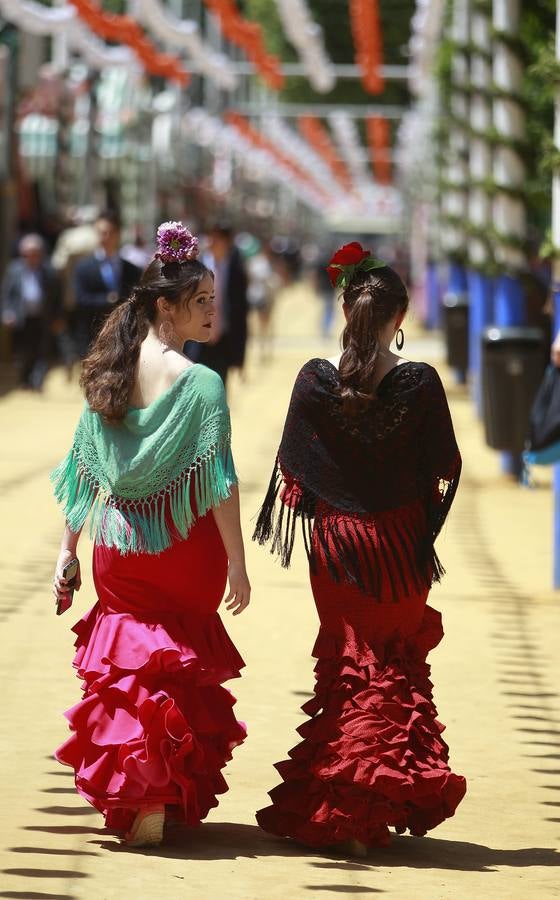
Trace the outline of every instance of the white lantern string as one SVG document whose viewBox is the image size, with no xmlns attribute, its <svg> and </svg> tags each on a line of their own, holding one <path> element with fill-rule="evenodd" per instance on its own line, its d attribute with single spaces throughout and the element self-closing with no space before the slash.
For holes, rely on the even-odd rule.
<svg viewBox="0 0 560 900">
<path fill-rule="evenodd" d="M 410 68 L 409 85 L 412 92 L 418 95 L 427 89 L 433 77 L 433 71 L 436 51 L 439 44 L 445 8 L 445 0 L 416 0 L 416 10 L 411 21 L 411 37 L 409 42 L 410 62 Z"/>
<path fill-rule="evenodd" d="M 409 83 L 411 91 L 416 96 L 416 102 L 403 118 L 397 134 L 396 162 L 405 177 L 418 180 L 420 171 L 424 171 L 433 155 L 432 134 L 437 115 L 437 91 L 434 74 L 435 59 L 442 32 L 445 8 L 445 0 L 416 0 L 416 9 L 411 21 L 411 37 L 409 43 L 410 65 Z"/>
<path fill-rule="evenodd" d="M 354 119 L 345 112 L 341 110 L 328 115 L 329 124 L 334 134 L 342 156 L 350 171 L 356 189 L 361 192 L 371 187 L 373 183 L 370 174 L 367 154 L 361 143 L 358 129 Z"/>
<path fill-rule="evenodd" d="M 42 36 L 65 36 L 70 46 L 94 69 L 102 70 L 108 66 L 127 67 L 139 72 L 140 68 L 136 55 L 128 46 L 110 46 L 93 34 L 82 21 L 75 7 L 69 4 L 55 7 L 47 7 L 35 0 L 0 0 L 0 15 L 26 32 Z M 186 50 L 199 72 L 210 78 L 226 90 L 231 90 L 237 86 L 237 79 L 226 56 L 216 52 L 201 38 L 198 26 L 193 20 L 181 20 L 164 11 L 159 0 L 134 0 L 132 7 L 134 18 L 150 29 L 157 38 L 170 45 Z"/>
<path fill-rule="evenodd" d="M 185 113 L 184 118 L 191 140 L 201 146 L 206 146 L 214 152 L 221 152 L 225 149 L 231 150 L 240 164 L 260 177 L 274 181 L 286 188 L 312 208 L 323 213 L 328 206 L 323 195 L 316 191 L 311 184 L 303 179 L 299 179 L 275 156 L 264 149 L 257 147 L 234 126 L 226 124 L 219 118 L 211 115 L 201 108 L 193 108 Z"/>
<path fill-rule="evenodd" d="M 136 57 L 128 47 L 119 46 L 113 47 L 108 46 L 91 33 L 82 23 L 74 6 L 46 7 L 35 0 L 0 0 L 0 13 L 7 20 L 25 32 L 42 36 L 66 36 L 68 42 L 92 68 L 101 70 L 109 66 L 126 66 L 136 71 L 139 67 Z"/>
<path fill-rule="evenodd" d="M 238 85 L 238 80 L 227 57 L 223 54 L 214 51 L 212 47 L 202 39 L 198 25 L 193 19 L 180 19 L 163 8 L 160 0 L 130 0 L 129 7 L 130 15 L 150 30 L 156 38 L 173 47 L 185 50 L 195 65 L 198 72 L 210 78 L 225 90 L 232 90 Z"/>
<path fill-rule="evenodd" d="M 297 51 L 312 87 L 319 93 L 328 93 L 333 89 L 336 83 L 335 71 L 325 49 L 322 29 L 312 18 L 307 3 L 303 0 L 277 0 L 277 5 L 280 18 L 287 37 Z"/>
<path fill-rule="evenodd" d="M 354 192 L 344 191 L 333 175 L 332 171 L 324 159 L 299 135 L 277 117 L 271 116 L 265 119 L 263 126 L 266 133 L 276 144 L 281 151 L 306 169 L 309 175 L 322 191 L 327 193 L 330 197 L 330 206 L 338 212 L 347 212 L 357 215 L 367 215 L 369 200 L 369 192 L 373 186 L 373 181 L 366 173 L 366 178 L 354 180 Z M 360 154 L 357 146 L 354 152 L 356 156 Z"/>
<path fill-rule="evenodd" d="M 309 173 L 311 178 L 316 181 L 322 190 L 327 192 L 333 196 L 333 200 L 343 200 L 343 193 L 334 179 L 331 171 L 325 162 L 313 149 L 310 145 L 277 117 L 267 117 L 264 122 L 264 129 L 267 134 L 276 144 L 283 153 L 304 167 Z"/>
<path fill-rule="evenodd" d="M 290 158 L 306 171 L 308 178 L 299 178 L 274 155 L 263 148 L 257 147 L 233 125 L 227 125 L 201 108 L 195 108 L 185 113 L 185 122 L 192 140 L 202 146 L 207 146 L 215 153 L 228 149 L 232 151 L 240 163 L 250 170 L 257 171 L 263 179 L 273 180 L 285 187 L 311 207 L 321 212 L 339 216 L 352 215 L 366 216 L 372 207 L 372 193 L 375 189 L 373 183 L 359 195 L 343 192 L 335 182 L 331 171 L 311 147 L 281 122 L 274 119 L 266 126 L 266 134 L 276 145 L 282 154 Z"/>
</svg>

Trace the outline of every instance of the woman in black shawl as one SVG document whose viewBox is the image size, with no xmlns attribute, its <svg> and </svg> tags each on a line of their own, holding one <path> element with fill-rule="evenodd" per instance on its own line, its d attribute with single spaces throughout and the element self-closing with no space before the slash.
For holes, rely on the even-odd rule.
<svg viewBox="0 0 560 900">
<path fill-rule="evenodd" d="M 390 827 L 420 836 L 453 814 L 466 789 L 465 779 L 449 771 L 448 750 L 433 702 L 426 655 L 442 638 L 441 614 L 425 604 L 432 583 L 444 573 L 433 546 L 455 495 L 462 464 L 445 395 L 438 373 L 429 364 L 406 361 L 388 349 L 396 334 L 398 350 L 402 348 L 402 322 L 408 306 L 407 290 L 396 273 L 353 242 L 336 253 L 329 268 L 334 285 L 342 287 L 346 325 L 342 337 L 343 354 L 337 360 L 311 359 L 297 377 L 270 486 L 258 519 L 254 537 L 280 554 L 283 566 L 289 566 L 298 523 L 301 528 L 309 560 L 311 585 L 321 624 L 313 655 L 317 658 L 315 695 L 303 708 L 311 718 L 298 729 L 303 741 L 290 752 L 290 759 L 276 765 L 284 781 L 270 793 L 273 803 L 256 816 L 263 829 L 314 847 L 340 845 L 355 855 L 365 855 L 368 846 L 386 845 Z"/>
</svg>

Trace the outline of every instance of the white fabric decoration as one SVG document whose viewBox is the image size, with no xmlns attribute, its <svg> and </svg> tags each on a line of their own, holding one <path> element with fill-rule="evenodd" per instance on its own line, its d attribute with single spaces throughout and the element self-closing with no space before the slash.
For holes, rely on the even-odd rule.
<svg viewBox="0 0 560 900">
<path fill-rule="evenodd" d="M 126 66 L 135 70 L 139 68 L 136 57 L 128 47 L 118 46 L 112 47 L 108 46 L 94 35 L 89 30 L 81 21 L 75 7 L 68 5 L 57 7 L 46 7 L 35 0 L 0 0 L 0 13 L 6 19 L 26 32 L 37 35 L 48 36 L 65 35 L 71 47 L 93 68 L 101 70 L 108 66 Z"/>
<path fill-rule="evenodd" d="M 201 108 L 194 108 L 184 113 L 184 123 L 192 141 L 202 146 L 208 147 L 212 152 L 222 153 L 226 150 L 231 151 L 248 176 L 256 180 L 267 180 L 274 181 L 288 189 L 311 208 L 324 212 L 326 206 L 324 198 L 307 181 L 296 179 L 293 173 L 281 164 L 278 159 L 267 151 L 256 147 L 233 126 L 226 124 L 219 118 L 211 115 Z"/>
<path fill-rule="evenodd" d="M 195 65 L 198 72 L 210 78 L 226 90 L 233 90 L 239 83 L 227 56 L 212 49 L 201 37 L 198 24 L 193 19 L 181 19 L 162 7 L 160 0 L 132 0 L 130 7 L 130 14 L 150 30 L 156 38 L 175 48 L 186 50 L 189 57 Z"/>
<path fill-rule="evenodd" d="M 312 18 L 307 3 L 303 0 L 277 0 L 277 7 L 284 30 L 289 40 L 297 51 L 306 70 L 311 85 L 318 93 L 328 93 L 334 88 L 336 81 L 335 71 L 325 49 L 322 28 Z"/>
<path fill-rule="evenodd" d="M 373 184 L 368 163 L 368 154 L 361 142 L 359 132 L 355 120 L 347 113 L 341 110 L 328 116 L 329 124 L 334 134 L 342 156 L 350 171 L 356 189 L 361 192 L 370 188 Z"/>
</svg>

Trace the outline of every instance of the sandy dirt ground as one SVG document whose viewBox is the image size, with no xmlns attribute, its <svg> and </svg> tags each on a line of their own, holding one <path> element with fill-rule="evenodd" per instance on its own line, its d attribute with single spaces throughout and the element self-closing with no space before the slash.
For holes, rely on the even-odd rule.
<svg viewBox="0 0 560 900">
<path fill-rule="evenodd" d="M 449 575 L 432 593 L 430 603 L 443 611 L 446 637 L 430 658 L 439 716 L 446 725 L 453 769 L 468 778 L 468 794 L 454 817 L 425 838 L 396 837 L 389 849 L 375 851 L 360 861 L 309 851 L 266 835 L 256 825 L 253 812 L 267 803 L 266 792 L 280 780 L 272 767 L 298 740 L 293 730 L 304 720 L 300 709 L 313 685 L 311 650 L 318 627 L 301 547 L 288 573 L 259 546 L 248 544 L 248 562 L 254 601 L 244 616 L 223 619 L 247 664 L 242 679 L 229 684 L 238 699 L 237 714 L 248 723 L 249 737 L 226 771 L 230 789 L 200 830 L 178 833 L 164 848 L 129 853 L 101 829 L 101 818 L 74 791 L 71 773 L 55 763 L 51 754 L 68 733 L 61 712 L 79 699 L 79 684 L 72 671 L 72 624 L 94 603 L 87 539 L 80 546 L 85 582 L 72 611 L 57 619 L 49 588 L 63 521 L 51 496 L 48 473 L 68 448 L 81 404 L 78 386 L 54 371 L 42 396 L 13 392 L 0 401 L 0 529 L 1 719 L 0 897 L 69 900 L 122 900 L 128 898 L 218 900 L 382 895 L 399 900 L 415 895 L 437 900 L 460 898 L 524 900 L 560 896 L 558 875 L 560 826 L 560 654 L 560 595 L 551 591 L 552 503 L 549 472 L 538 472 L 534 490 L 521 489 L 501 475 L 498 456 L 487 449 L 466 388 L 455 386 L 442 361 L 441 341 L 408 324 L 405 354 L 437 364 L 446 383 L 464 460 L 463 483 L 438 548 Z M 265 366 L 252 346 L 244 382 L 233 378 L 230 393 L 234 432 L 234 449 L 242 487 L 244 530 L 248 538 L 268 480 L 295 374 L 308 358 L 336 353 L 336 341 L 318 339 L 319 303 L 303 285 L 284 292 L 277 303 L 274 358 Z"/>
</svg>

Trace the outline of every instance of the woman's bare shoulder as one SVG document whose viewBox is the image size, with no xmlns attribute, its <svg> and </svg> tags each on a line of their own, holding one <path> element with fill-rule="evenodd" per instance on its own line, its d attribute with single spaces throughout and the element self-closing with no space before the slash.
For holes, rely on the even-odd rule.
<svg viewBox="0 0 560 900">
<path fill-rule="evenodd" d="M 172 351 L 158 356 L 149 353 L 141 354 L 137 370 L 135 382 L 130 400 L 131 405 L 135 407 L 147 407 L 160 396 L 171 388 L 175 383 L 187 370 L 192 368 L 194 364 L 181 354 Z"/>
<path fill-rule="evenodd" d="M 195 364 L 181 353 L 172 351 L 165 354 L 164 367 L 162 373 L 164 379 L 170 386 L 186 371 L 192 368 Z"/>
</svg>

